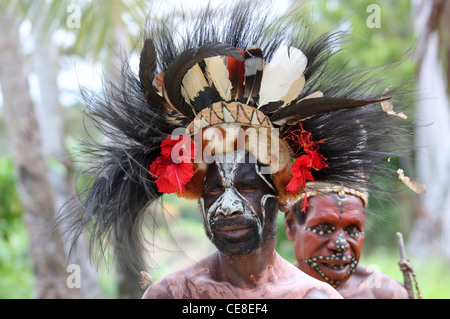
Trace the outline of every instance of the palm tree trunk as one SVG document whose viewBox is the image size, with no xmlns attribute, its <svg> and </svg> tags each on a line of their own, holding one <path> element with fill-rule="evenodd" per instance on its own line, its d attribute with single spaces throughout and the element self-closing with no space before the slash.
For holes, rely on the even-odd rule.
<svg viewBox="0 0 450 319">
<path fill-rule="evenodd" d="M 32 59 L 33 70 L 39 80 L 39 98 L 35 100 L 35 111 L 42 142 L 42 151 L 44 159 L 47 164 L 47 174 L 53 197 L 56 214 L 74 194 L 72 174 L 73 168 L 68 151 L 64 143 L 65 131 L 64 112 L 59 100 L 59 89 L 57 83 L 57 78 L 59 71 L 59 48 L 50 40 L 42 41 L 42 35 L 46 33 L 42 31 L 43 19 L 36 22 L 33 26 L 32 38 L 35 46 Z M 103 296 L 98 284 L 97 273 L 90 261 L 89 254 L 89 246 L 85 236 L 81 236 L 73 258 L 70 262 L 78 265 L 83 276 L 81 291 L 84 297 L 102 298 Z M 66 243 L 66 252 L 69 253 L 70 245 Z"/>
<path fill-rule="evenodd" d="M 415 22 L 419 36 L 417 48 L 417 55 L 419 68 L 417 86 L 420 97 L 416 109 L 416 145 L 417 153 L 416 166 L 418 178 L 427 186 L 427 193 L 421 196 L 421 208 L 420 213 L 413 226 L 408 242 L 408 247 L 415 252 L 431 255 L 439 255 L 450 258 L 450 247 L 448 243 L 450 239 L 450 193 L 449 189 L 450 173 L 450 106 L 448 92 L 449 88 L 443 61 L 449 61 L 449 54 L 447 41 L 450 30 L 447 20 L 450 13 L 450 5 L 448 1 L 435 0 L 431 1 L 416 1 Z M 444 56 L 439 54 L 444 51 Z"/>
<path fill-rule="evenodd" d="M 4 101 L 4 119 L 9 149 L 16 168 L 18 193 L 23 207 L 23 216 L 29 239 L 30 254 L 34 269 L 35 277 L 35 298 L 76 298 L 80 297 L 79 289 L 69 289 L 66 284 L 69 273 L 66 272 L 67 266 L 67 257 L 61 237 L 58 231 L 48 233 L 48 225 L 54 218 L 54 207 L 51 189 L 48 179 L 46 165 L 41 150 L 41 141 L 33 104 L 29 91 L 28 82 L 28 74 L 25 70 L 25 59 L 17 32 L 20 21 L 8 12 L 2 12 L 0 16 L 2 23 L 0 30 L 0 59 L 2 63 L 0 67 L 0 80 Z"/>
</svg>

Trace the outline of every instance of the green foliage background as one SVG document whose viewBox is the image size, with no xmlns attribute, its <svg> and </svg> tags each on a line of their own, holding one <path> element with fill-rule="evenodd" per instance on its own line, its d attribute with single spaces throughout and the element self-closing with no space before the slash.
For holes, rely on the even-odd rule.
<svg viewBox="0 0 450 319">
<path fill-rule="evenodd" d="M 15 180 L 13 166 L 11 160 L 5 157 L 1 157 L 0 160 L 0 298 L 30 298 L 32 295 L 32 281 L 33 275 L 32 268 L 28 253 L 28 240 L 21 216 L 22 212 L 15 185 Z"/>
</svg>

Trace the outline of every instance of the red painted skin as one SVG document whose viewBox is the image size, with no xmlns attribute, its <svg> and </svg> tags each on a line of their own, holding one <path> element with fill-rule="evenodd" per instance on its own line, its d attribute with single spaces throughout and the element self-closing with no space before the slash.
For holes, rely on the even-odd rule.
<svg viewBox="0 0 450 319">
<path fill-rule="evenodd" d="M 317 279 L 333 284 L 341 295 L 347 299 L 363 298 L 368 299 L 398 299 L 408 298 L 406 289 L 397 281 L 382 273 L 357 264 L 353 273 L 351 269 L 350 257 L 340 261 L 330 260 L 319 260 L 316 270 L 308 263 L 304 261 L 319 256 L 325 257 L 342 255 L 354 257 L 355 262 L 359 260 L 364 241 L 364 232 L 365 215 L 362 201 L 358 196 L 348 195 L 338 201 L 337 195 L 314 196 L 308 200 L 308 206 L 304 223 L 300 226 L 292 211 L 286 214 L 285 223 L 288 239 L 294 242 L 294 253 L 297 261 L 293 264 L 304 272 Z M 342 239 L 337 243 L 338 235 Z"/>
<path fill-rule="evenodd" d="M 244 222 L 217 228 L 211 227 L 212 234 L 207 231 L 208 236 L 219 249 L 208 256 L 193 264 L 174 273 L 167 275 L 147 288 L 143 298 L 199 298 L 203 299 L 234 298 L 254 299 L 287 298 L 343 298 L 331 286 L 319 280 L 312 278 L 278 255 L 275 248 L 276 215 L 278 211 L 277 202 L 275 198 L 266 201 L 262 208 L 262 197 L 272 192 L 266 183 L 256 171 L 254 164 L 243 163 L 240 168 L 236 170 L 232 187 L 221 182 L 221 177 L 217 168 L 212 167 L 208 172 L 204 182 L 203 193 L 204 204 L 206 211 L 215 204 L 217 200 L 226 189 L 231 187 L 239 193 L 246 207 L 251 207 L 263 226 L 263 230 L 261 234 Z M 230 217 L 220 216 L 221 206 L 211 210 L 211 216 L 221 219 L 232 218 L 246 215 L 241 211 L 228 212 Z M 242 253 L 247 247 L 249 242 L 254 243 L 257 236 L 261 236 L 260 242 L 255 249 L 248 253 Z M 205 220 L 207 214 L 201 214 Z M 217 244 L 217 237 L 221 242 Z"/>
</svg>

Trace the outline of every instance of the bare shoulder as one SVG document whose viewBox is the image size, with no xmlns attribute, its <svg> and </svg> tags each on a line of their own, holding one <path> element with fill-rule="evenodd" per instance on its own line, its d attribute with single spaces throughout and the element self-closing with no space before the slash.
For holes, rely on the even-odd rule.
<svg viewBox="0 0 450 319">
<path fill-rule="evenodd" d="M 339 292 L 330 285 L 326 283 L 311 277 L 310 278 L 311 280 L 310 287 L 303 297 L 305 299 L 343 299 Z"/>
<path fill-rule="evenodd" d="M 375 289 L 375 294 L 377 299 L 408 299 L 408 294 L 406 288 L 398 281 L 390 277 L 389 276 L 378 271 L 380 278 L 380 289 Z"/>
<path fill-rule="evenodd" d="M 350 279 L 352 282 L 354 292 L 359 291 L 359 295 L 363 298 L 386 299 L 408 299 L 408 294 L 404 286 L 400 282 L 377 270 L 360 265 L 358 265 L 357 269 Z M 343 294 L 345 298 L 344 292 Z"/>
<path fill-rule="evenodd" d="M 307 299 L 342 299 L 343 297 L 330 285 L 326 283 L 314 278 L 303 272 L 293 265 L 294 264 L 289 263 L 290 267 L 289 271 L 295 276 L 296 284 L 300 298 Z"/>
<path fill-rule="evenodd" d="M 164 278 L 163 278 L 152 284 L 147 288 L 142 297 L 142 299 L 176 299 L 174 291 L 171 288 L 171 275 L 168 276 Z"/>
<path fill-rule="evenodd" d="M 196 277 L 205 275 L 205 268 L 206 258 L 198 262 L 190 265 L 176 272 L 166 275 L 148 287 L 145 292 L 142 298 L 145 299 L 187 299 L 192 298 L 192 288 L 193 282 Z"/>
</svg>

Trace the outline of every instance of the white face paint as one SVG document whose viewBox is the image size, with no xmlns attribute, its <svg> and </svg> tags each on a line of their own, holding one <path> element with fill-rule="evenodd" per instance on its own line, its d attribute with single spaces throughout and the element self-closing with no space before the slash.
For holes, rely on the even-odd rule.
<svg viewBox="0 0 450 319">
<path fill-rule="evenodd" d="M 263 196 L 261 200 L 261 208 L 262 220 L 265 221 L 265 219 L 266 211 L 265 213 L 266 203 L 267 199 L 272 198 L 277 198 L 277 196 L 271 194 L 267 194 Z"/>
<path fill-rule="evenodd" d="M 238 192 L 234 186 L 234 179 L 238 168 L 245 160 L 246 152 L 241 150 L 231 153 L 216 155 L 215 160 L 221 177 L 224 190 L 223 194 L 205 211 L 204 202 L 203 198 L 200 199 L 200 207 L 205 220 L 206 227 L 212 239 L 214 235 L 211 229 L 211 224 L 224 216 L 229 217 L 236 212 L 241 212 L 243 216 L 253 219 L 257 216 L 252 206 L 243 204 L 248 201 Z M 258 219 L 258 233 L 262 234 L 262 226 Z"/>
<path fill-rule="evenodd" d="M 276 198 L 276 195 L 270 194 L 265 194 L 261 199 L 261 212 L 259 217 L 252 204 L 236 189 L 234 182 L 238 168 L 245 162 L 246 156 L 246 151 L 238 151 L 216 156 L 215 160 L 221 179 L 221 185 L 223 188 L 223 192 L 206 210 L 204 197 L 199 200 L 199 206 L 204 219 L 204 222 L 207 233 L 211 240 L 215 239 L 211 226 L 217 221 L 237 215 L 245 218 L 249 220 L 253 220 L 257 226 L 258 237 L 262 238 L 266 219 L 266 203 L 269 198 Z M 272 191 L 277 192 L 273 186 L 261 172 L 257 163 L 255 163 L 255 170 L 258 176 L 269 186 Z"/>
</svg>

